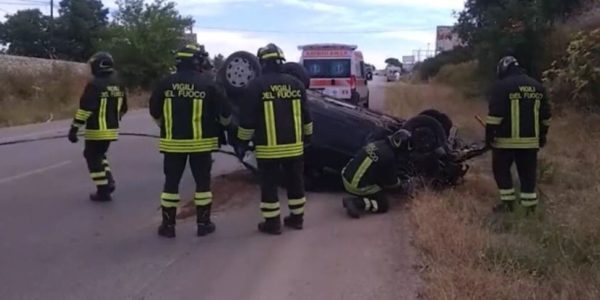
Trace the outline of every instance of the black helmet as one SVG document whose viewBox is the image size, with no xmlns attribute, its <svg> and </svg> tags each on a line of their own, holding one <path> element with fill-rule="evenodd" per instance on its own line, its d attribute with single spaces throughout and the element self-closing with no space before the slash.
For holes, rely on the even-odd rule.
<svg viewBox="0 0 600 300">
<path fill-rule="evenodd" d="M 505 76 L 510 68 L 513 67 L 518 67 L 519 63 L 515 57 L 511 56 L 505 56 L 498 62 L 496 72 L 498 77 L 501 78 Z"/>
<path fill-rule="evenodd" d="M 282 63 L 286 60 L 283 51 L 276 45 L 272 43 L 269 43 L 269 44 L 265 46 L 260 48 L 257 52 L 257 56 L 261 62 L 268 61 L 274 61 L 278 63 Z"/>
<path fill-rule="evenodd" d="M 411 134 L 408 130 L 404 129 L 400 129 L 391 135 L 387 137 L 390 144 L 390 145 L 396 149 L 407 150 L 410 148 L 410 140 L 412 135 Z"/>
<path fill-rule="evenodd" d="M 114 70 L 114 62 L 113 58 L 111 54 L 107 52 L 97 52 L 87 61 L 90 66 L 92 71 L 92 74 L 96 75 L 101 74 L 111 74 Z"/>
<path fill-rule="evenodd" d="M 178 65 L 183 63 L 184 64 L 188 64 L 195 67 L 195 68 L 200 69 L 204 62 L 208 56 L 208 54 L 205 50 L 204 45 L 192 44 L 187 44 L 181 48 L 176 52 L 175 57 Z"/>
</svg>

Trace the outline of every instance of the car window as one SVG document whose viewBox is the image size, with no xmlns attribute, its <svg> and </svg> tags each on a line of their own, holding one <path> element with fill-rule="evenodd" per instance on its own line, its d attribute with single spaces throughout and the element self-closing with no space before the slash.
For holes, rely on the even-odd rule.
<svg viewBox="0 0 600 300">
<path fill-rule="evenodd" d="M 351 73 L 351 63 L 349 59 L 313 59 L 309 60 L 304 60 L 303 64 L 308 73 L 311 78 L 345 78 L 350 77 Z"/>
</svg>

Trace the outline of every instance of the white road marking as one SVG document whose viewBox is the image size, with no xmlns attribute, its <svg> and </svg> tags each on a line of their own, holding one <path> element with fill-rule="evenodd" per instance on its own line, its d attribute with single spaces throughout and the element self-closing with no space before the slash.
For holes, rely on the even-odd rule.
<svg viewBox="0 0 600 300">
<path fill-rule="evenodd" d="M 64 166 L 71 163 L 71 162 L 72 161 L 69 160 L 58 163 L 52 165 L 37 169 L 26 172 L 6 178 L 0 179 L 0 184 L 8 183 L 13 181 L 27 177 L 33 175 L 45 172 L 54 169 Z"/>
</svg>

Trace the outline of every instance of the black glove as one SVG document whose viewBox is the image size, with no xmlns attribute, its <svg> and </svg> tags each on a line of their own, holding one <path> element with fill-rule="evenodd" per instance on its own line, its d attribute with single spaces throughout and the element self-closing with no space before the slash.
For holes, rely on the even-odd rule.
<svg viewBox="0 0 600 300">
<path fill-rule="evenodd" d="M 79 128 L 75 126 L 71 126 L 70 131 L 69 129 L 68 140 L 72 143 L 77 143 L 78 141 L 77 133 Z"/>
</svg>

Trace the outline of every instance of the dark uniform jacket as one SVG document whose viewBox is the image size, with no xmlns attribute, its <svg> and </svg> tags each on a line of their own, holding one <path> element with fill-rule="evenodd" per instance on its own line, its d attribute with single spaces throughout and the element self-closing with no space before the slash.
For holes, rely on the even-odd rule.
<svg viewBox="0 0 600 300">
<path fill-rule="evenodd" d="M 80 99 L 80 104 L 73 121 L 74 126 L 81 127 L 85 124 L 85 136 L 86 140 L 117 140 L 119 124 L 121 118 L 128 110 L 126 91 L 123 85 L 120 84 L 115 74 L 112 75 L 96 77 L 87 84 L 83 93 Z"/>
<path fill-rule="evenodd" d="M 342 170 L 342 177 L 344 185 L 347 191 L 353 194 L 361 196 L 373 195 L 381 191 L 385 188 L 394 187 L 400 184 L 397 174 L 396 163 L 396 155 L 386 139 L 367 144 L 348 163 Z"/>
<path fill-rule="evenodd" d="M 169 76 L 160 83 L 151 96 L 149 109 L 151 115 L 159 124 L 161 131 L 159 148 L 161 152 L 178 153 L 210 152 L 219 149 L 219 136 L 222 130 L 222 126 L 227 126 L 230 121 L 230 112 L 225 98 L 211 76 L 192 70 L 181 70 Z"/>
<path fill-rule="evenodd" d="M 511 75 L 499 81 L 492 87 L 489 105 L 489 113 L 486 121 L 488 129 L 486 135 L 493 148 L 508 149 L 536 149 L 540 147 L 540 138 L 544 138 L 548 130 L 551 114 L 550 106 L 545 89 L 540 83 L 519 71 L 514 71 Z"/>
<path fill-rule="evenodd" d="M 307 104 L 305 87 L 298 79 L 286 74 L 273 72 L 264 74 L 249 83 L 247 98 L 242 101 L 240 115 L 240 126 L 238 132 L 238 139 L 245 141 L 254 140 L 257 159 L 272 159 L 298 157 L 304 155 L 304 146 L 305 136 L 312 135 L 313 127 Z"/>
</svg>

